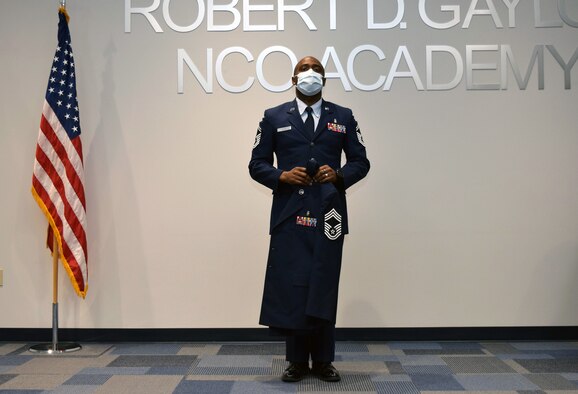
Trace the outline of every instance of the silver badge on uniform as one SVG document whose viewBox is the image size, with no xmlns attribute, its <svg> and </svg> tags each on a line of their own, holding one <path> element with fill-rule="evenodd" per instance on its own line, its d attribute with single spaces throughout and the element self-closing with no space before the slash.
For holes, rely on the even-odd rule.
<svg viewBox="0 0 578 394">
<path fill-rule="evenodd" d="M 331 240 L 335 240 L 340 237 L 341 233 L 342 221 L 341 215 L 334 209 L 330 209 L 332 210 L 328 212 L 325 215 L 324 231 L 327 238 Z"/>
<path fill-rule="evenodd" d="M 255 137 L 254 146 L 253 144 L 253 149 L 259 145 L 261 137 L 262 131 L 260 127 L 259 127 L 257 131 L 257 133 Z"/>
<path fill-rule="evenodd" d="M 358 138 L 359 143 L 365 147 L 365 143 L 364 141 L 360 130 L 358 126 L 356 129 L 356 133 Z"/>
</svg>

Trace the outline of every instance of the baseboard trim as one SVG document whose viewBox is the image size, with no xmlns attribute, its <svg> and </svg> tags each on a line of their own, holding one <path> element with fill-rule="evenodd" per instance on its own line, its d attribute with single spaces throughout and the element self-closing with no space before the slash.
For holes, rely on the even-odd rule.
<svg viewBox="0 0 578 394">
<path fill-rule="evenodd" d="M 494 340 L 501 341 L 529 341 L 578 340 L 578 326 L 547 326 L 543 327 L 461 327 L 429 328 L 337 328 L 337 340 L 346 341 L 484 341 Z M 92 342 L 233 342 L 278 341 L 283 338 L 270 335 L 269 330 L 265 328 L 196 328 L 134 329 L 90 329 L 82 328 L 78 329 L 62 328 L 58 331 L 59 341 Z M 52 340 L 52 330 L 48 328 L 0 328 L 0 342 L 40 342 Z"/>
</svg>

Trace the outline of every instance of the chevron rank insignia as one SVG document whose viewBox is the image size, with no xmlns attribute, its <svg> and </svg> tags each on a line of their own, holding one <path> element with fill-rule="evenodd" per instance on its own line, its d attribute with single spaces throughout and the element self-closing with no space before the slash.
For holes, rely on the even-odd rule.
<svg viewBox="0 0 578 394">
<path fill-rule="evenodd" d="M 341 216 L 335 209 L 331 209 L 331 211 L 327 212 L 325 215 L 324 231 L 327 238 L 331 240 L 335 240 L 339 238 L 341 234 L 342 220 Z"/>
</svg>

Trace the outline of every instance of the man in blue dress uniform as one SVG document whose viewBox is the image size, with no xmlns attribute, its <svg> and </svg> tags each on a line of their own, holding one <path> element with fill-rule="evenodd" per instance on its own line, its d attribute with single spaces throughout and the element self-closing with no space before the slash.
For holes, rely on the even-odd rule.
<svg viewBox="0 0 578 394">
<path fill-rule="evenodd" d="M 249 167 L 251 177 L 273 191 L 270 231 L 271 238 L 260 318 L 260 323 L 286 336 L 286 359 L 291 363 L 283 374 L 282 381 L 297 382 L 311 372 L 324 381 L 340 381 L 340 375 L 333 365 L 335 349 L 335 325 L 342 251 L 344 235 L 348 233 L 348 226 L 345 190 L 366 176 L 370 168 L 362 135 L 350 109 L 322 100 L 322 89 L 325 84 L 325 69 L 316 58 L 309 56 L 299 60 L 291 80 L 296 87 L 296 99 L 265 111 L 256 135 Z M 345 152 L 346 163 L 342 165 L 342 152 Z M 312 369 L 308 368 L 311 357 Z"/>
</svg>

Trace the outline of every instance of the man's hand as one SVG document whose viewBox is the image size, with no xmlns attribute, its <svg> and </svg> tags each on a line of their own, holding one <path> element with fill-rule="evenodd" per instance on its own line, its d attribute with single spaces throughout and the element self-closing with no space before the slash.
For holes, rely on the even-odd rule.
<svg viewBox="0 0 578 394">
<path fill-rule="evenodd" d="M 319 183 L 327 183 L 331 182 L 332 183 L 336 181 L 337 177 L 336 173 L 331 167 L 327 165 L 322 165 L 319 169 L 317 173 L 314 177 L 314 180 Z"/>
<path fill-rule="evenodd" d="M 279 179 L 281 182 L 294 185 L 312 185 L 313 179 L 306 173 L 306 168 L 302 167 L 296 167 L 291 170 L 282 172 L 282 173 Z"/>
</svg>

